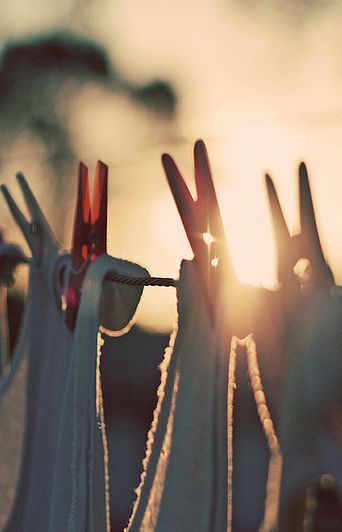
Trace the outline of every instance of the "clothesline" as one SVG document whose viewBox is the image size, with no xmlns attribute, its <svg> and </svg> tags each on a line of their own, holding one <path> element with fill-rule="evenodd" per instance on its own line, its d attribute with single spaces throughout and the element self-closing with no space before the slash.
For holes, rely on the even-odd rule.
<svg viewBox="0 0 342 532">
<path fill-rule="evenodd" d="M 177 287 L 178 281 L 175 279 L 168 277 L 152 277 L 154 276 L 138 277 L 128 276 L 117 274 L 116 272 L 112 272 L 106 275 L 105 280 L 112 282 L 135 286 L 149 286 L 172 287 Z M 20 263 L 25 264 L 29 264 L 31 260 L 27 257 L 21 256 L 18 260 L 17 256 L 12 253 L 14 257 L 13 265 L 15 266 Z M 6 275 L 11 277 L 11 281 L 13 281 L 12 277 L 14 273 L 10 271 L 6 271 Z M 8 258 L 8 257 L 12 258 L 7 249 L 4 257 Z"/>
<path fill-rule="evenodd" d="M 117 274 L 115 273 L 110 273 L 106 275 L 105 280 L 113 282 L 116 282 L 129 285 L 138 286 L 151 286 L 172 287 L 176 287 L 178 282 L 174 278 L 150 277 L 143 277 L 139 278 L 135 277 L 130 277 Z"/>
</svg>

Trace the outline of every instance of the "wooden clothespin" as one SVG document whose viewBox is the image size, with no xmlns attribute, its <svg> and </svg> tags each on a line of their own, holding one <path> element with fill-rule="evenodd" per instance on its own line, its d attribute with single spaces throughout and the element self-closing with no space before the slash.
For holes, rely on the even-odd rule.
<svg viewBox="0 0 342 532">
<path fill-rule="evenodd" d="M 301 163 L 299 167 L 299 194 L 300 216 L 300 232 L 294 236 L 290 235 L 274 184 L 270 176 L 266 174 L 266 182 L 276 242 L 278 265 L 278 278 L 283 287 L 289 288 L 295 282 L 294 268 L 300 259 L 306 259 L 307 265 L 303 261 L 303 266 L 307 271 L 301 271 L 300 264 L 297 274 L 300 285 L 305 292 L 307 287 L 325 287 L 329 288 L 335 284 L 332 272 L 325 259 L 318 232 L 315 216 L 307 170 L 305 164 Z"/>
<path fill-rule="evenodd" d="M 230 260 L 223 223 L 211 174 L 207 151 L 203 141 L 199 140 L 195 143 L 194 150 L 195 180 L 198 199 L 194 200 L 184 180 L 173 159 L 167 154 L 162 155 L 162 160 L 170 188 L 175 201 L 194 255 L 194 261 L 198 270 L 201 281 L 203 283 L 211 317 L 214 319 L 216 305 L 223 279 L 228 280 L 230 285 L 235 285 L 236 281 L 234 271 Z"/>
</svg>

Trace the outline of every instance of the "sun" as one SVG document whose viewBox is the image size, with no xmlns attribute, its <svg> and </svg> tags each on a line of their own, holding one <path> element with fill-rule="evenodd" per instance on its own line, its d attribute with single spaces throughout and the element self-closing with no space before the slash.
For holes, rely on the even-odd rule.
<svg viewBox="0 0 342 532">
<path fill-rule="evenodd" d="M 263 285 L 269 287 L 275 284 L 275 254 L 273 237 L 269 214 L 263 191 L 257 192 L 256 190 L 236 188 L 232 190 L 228 185 L 222 184 L 217 187 L 217 194 L 225 227 L 229 250 L 236 274 L 240 282 L 257 286 Z M 192 253 L 188 242 L 177 210 L 170 195 L 164 194 L 156 201 L 151 217 L 151 231 L 155 235 L 157 247 L 160 251 L 159 255 L 159 272 L 170 271 L 170 263 L 173 271 L 178 268 L 182 258 L 192 258 Z M 208 233 L 203 233 L 203 239 L 209 246 L 212 241 L 213 236 Z"/>
<path fill-rule="evenodd" d="M 233 188 L 226 184 L 221 184 L 218 188 L 217 193 L 221 209 L 230 254 L 236 274 L 240 282 L 256 286 L 263 286 L 270 287 L 276 284 L 275 265 L 275 251 L 274 240 L 268 207 L 266 201 L 264 188 L 251 185 L 247 188 Z"/>
</svg>

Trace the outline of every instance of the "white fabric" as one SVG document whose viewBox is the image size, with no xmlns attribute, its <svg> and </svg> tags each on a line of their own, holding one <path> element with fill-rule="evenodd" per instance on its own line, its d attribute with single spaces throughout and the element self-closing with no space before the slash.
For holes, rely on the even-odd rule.
<svg viewBox="0 0 342 532">
<path fill-rule="evenodd" d="M 69 331 L 64 323 L 63 315 L 56 300 L 52 277 L 47 279 L 35 264 L 31 265 L 29 296 L 24 327 L 14 359 L 13 369 L 1 385 L 2 407 L 1 412 L 2 432 L 12 425 L 13 400 L 23 391 L 16 388 L 20 374 L 26 368 L 23 364 L 27 358 L 25 433 L 21 472 L 12 513 L 4 530 L 11 532 L 35 532 L 39 531 L 66 532 L 106 530 L 108 522 L 105 499 L 104 438 L 98 423 L 97 396 L 100 392 L 97 362 L 97 339 L 103 280 L 106 273 L 113 270 L 120 274 L 146 276 L 147 272 L 139 266 L 104 255 L 97 259 L 89 266 L 83 285 L 81 301 L 75 331 Z M 132 305 L 132 288 L 118 285 L 113 291 L 120 302 L 118 313 L 122 314 L 122 304 L 125 300 L 125 290 L 129 292 L 130 311 L 126 318 L 130 320 L 142 293 L 142 288 L 135 288 L 135 305 Z M 2 462 L 6 457 L 6 453 L 0 457 L 1 471 L 8 466 Z M 114 305 L 111 311 L 115 312 L 115 296 L 112 300 Z"/>
<path fill-rule="evenodd" d="M 161 385 L 158 392 L 159 399 L 147 444 L 147 452 L 137 500 L 128 529 L 131 532 L 144 531 L 173 532 L 221 532 L 227 528 L 227 381 L 230 338 L 226 329 L 224 315 L 215 330 L 211 325 L 194 263 L 183 261 L 178 289 L 178 330 L 172 355 L 168 349 L 161 368 L 162 374 Z"/>
</svg>

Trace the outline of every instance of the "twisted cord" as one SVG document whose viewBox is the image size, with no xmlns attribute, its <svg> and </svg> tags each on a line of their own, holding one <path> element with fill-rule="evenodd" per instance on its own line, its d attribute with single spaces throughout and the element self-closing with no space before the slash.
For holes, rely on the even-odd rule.
<svg viewBox="0 0 342 532">
<path fill-rule="evenodd" d="M 177 287 L 177 282 L 174 278 L 151 277 L 141 277 L 141 278 L 125 276 L 126 275 L 120 275 L 113 272 L 106 275 L 105 280 L 113 282 L 116 282 L 128 285 L 137 286 L 154 286 L 173 287 Z"/>
<path fill-rule="evenodd" d="M 123 284 L 135 286 L 149 286 L 172 287 L 178 287 L 178 281 L 172 278 L 154 277 L 135 277 L 117 274 L 116 272 L 111 272 L 106 275 L 105 280 L 112 282 L 117 282 Z M 94 253 L 94 249 L 93 248 L 87 257 L 79 268 L 75 268 L 71 266 L 70 270 L 73 275 L 79 275 L 83 273 L 88 266 Z M 24 263 L 30 264 L 31 259 L 21 256 L 15 260 L 15 264 Z M 0 247 L 0 258 L 7 255 L 1 253 L 1 244 Z M 61 255 L 62 258 L 66 256 Z"/>
</svg>

